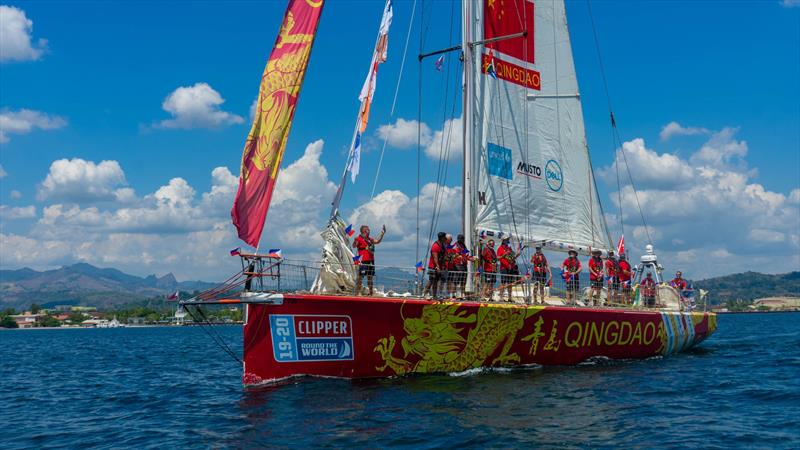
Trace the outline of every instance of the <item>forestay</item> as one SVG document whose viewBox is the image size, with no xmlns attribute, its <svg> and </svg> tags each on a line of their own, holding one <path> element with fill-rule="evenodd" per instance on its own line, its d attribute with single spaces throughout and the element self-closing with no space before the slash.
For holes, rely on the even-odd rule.
<svg viewBox="0 0 800 450">
<path fill-rule="evenodd" d="M 485 42 L 472 46 L 471 71 L 471 96 L 466 126 L 469 127 L 466 156 L 475 176 L 471 178 L 471 210 L 475 233 L 488 232 L 512 236 L 526 242 L 538 241 L 556 249 L 575 249 L 585 253 L 591 248 L 611 249 L 611 242 L 596 189 L 586 141 L 580 100 L 563 1 L 490 0 L 470 0 L 472 4 L 466 10 L 473 18 L 468 29 L 470 43 Z M 501 38 L 524 33 L 516 38 Z"/>
</svg>

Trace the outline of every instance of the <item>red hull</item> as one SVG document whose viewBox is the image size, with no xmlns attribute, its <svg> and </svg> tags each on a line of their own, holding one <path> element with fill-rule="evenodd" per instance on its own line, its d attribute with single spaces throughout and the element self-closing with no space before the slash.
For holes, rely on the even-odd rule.
<svg viewBox="0 0 800 450">
<path fill-rule="evenodd" d="M 249 385 L 276 381 L 293 376 L 306 375 L 352 378 L 384 377 L 416 373 L 457 372 L 479 367 L 537 365 L 574 365 L 593 357 L 605 357 L 613 359 L 639 359 L 683 351 L 702 341 L 716 330 L 716 315 L 712 313 L 692 313 L 475 303 L 442 303 L 419 300 L 323 296 L 286 294 L 279 304 L 248 304 L 244 334 L 244 383 Z"/>
</svg>

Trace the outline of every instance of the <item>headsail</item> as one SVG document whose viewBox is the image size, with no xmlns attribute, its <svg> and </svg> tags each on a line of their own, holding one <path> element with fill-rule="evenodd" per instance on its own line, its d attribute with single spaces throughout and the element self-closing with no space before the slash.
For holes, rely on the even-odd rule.
<svg viewBox="0 0 800 450">
<path fill-rule="evenodd" d="M 237 227 L 239 237 L 254 248 L 258 246 L 292 122 L 323 6 L 324 1 L 290 0 L 276 42 L 266 66 L 262 77 L 255 117 L 244 147 L 238 189 L 231 213 L 233 224 Z"/>
<path fill-rule="evenodd" d="M 558 248 L 572 248 L 586 252 L 590 248 L 611 249 L 611 242 L 596 189 L 585 136 L 583 119 L 563 0 L 504 0 L 471 0 L 470 13 L 476 26 L 470 27 L 468 41 L 484 43 L 473 46 L 471 62 L 471 95 L 467 121 L 469 139 L 468 164 L 475 176 L 471 177 L 471 206 L 473 233 L 485 231 L 514 236 L 526 242 L 539 241 Z"/>
</svg>

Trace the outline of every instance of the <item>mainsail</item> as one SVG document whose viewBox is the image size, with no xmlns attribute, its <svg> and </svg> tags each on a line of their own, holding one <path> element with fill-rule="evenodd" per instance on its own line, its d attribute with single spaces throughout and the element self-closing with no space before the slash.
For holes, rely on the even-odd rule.
<svg viewBox="0 0 800 450">
<path fill-rule="evenodd" d="M 240 238 L 252 247 L 258 247 L 267 213 L 288 137 L 323 6 L 323 0 L 313 2 L 306 0 L 290 0 L 274 47 L 262 76 L 255 116 L 243 152 L 238 190 L 231 213 L 233 223 L 236 227 Z"/>
<path fill-rule="evenodd" d="M 571 249 L 586 252 L 591 248 L 611 249 L 611 242 L 597 192 L 585 137 L 583 119 L 563 0 L 469 0 L 464 10 L 467 46 L 469 52 L 465 111 L 467 148 L 465 152 L 466 183 L 465 213 L 472 215 L 464 221 L 477 234 L 485 231 L 495 235 L 513 236 L 523 242 L 540 242 L 552 248 Z"/>
</svg>

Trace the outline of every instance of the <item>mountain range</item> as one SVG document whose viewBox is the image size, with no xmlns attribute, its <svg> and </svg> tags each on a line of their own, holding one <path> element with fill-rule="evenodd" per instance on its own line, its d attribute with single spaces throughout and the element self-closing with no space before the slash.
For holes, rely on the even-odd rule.
<svg viewBox="0 0 800 450">
<path fill-rule="evenodd" d="M 152 275 L 145 277 L 134 276 L 112 268 L 99 268 L 86 263 L 78 263 L 52 270 L 38 271 L 28 268 L 13 270 L 0 270 L 0 309 L 11 308 L 28 308 L 33 302 L 48 308 L 58 305 L 80 305 L 106 308 L 168 295 L 177 291 L 189 292 L 208 289 L 218 284 L 202 281 L 177 281 L 172 273 L 159 277 Z M 731 300 L 752 300 L 757 298 L 773 296 L 800 296 L 800 272 L 773 275 L 753 272 L 735 274 L 695 281 L 693 287 L 708 290 L 710 303 L 719 304 Z M 559 270 L 554 268 L 554 274 Z"/>
<path fill-rule="evenodd" d="M 86 263 L 78 263 L 52 270 L 38 271 L 28 268 L 13 270 L 0 270 L 0 308 L 26 308 L 33 302 L 46 307 L 61 305 L 77 305 L 96 306 L 100 308 L 139 301 L 149 298 L 167 295 L 179 291 L 189 291 L 209 289 L 217 284 L 203 281 L 188 281 L 178 282 L 172 273 L 159 277 L 152 275 L 145 277 L 134 276 L 112 268 L 99 268 Z"/>
</svg>

